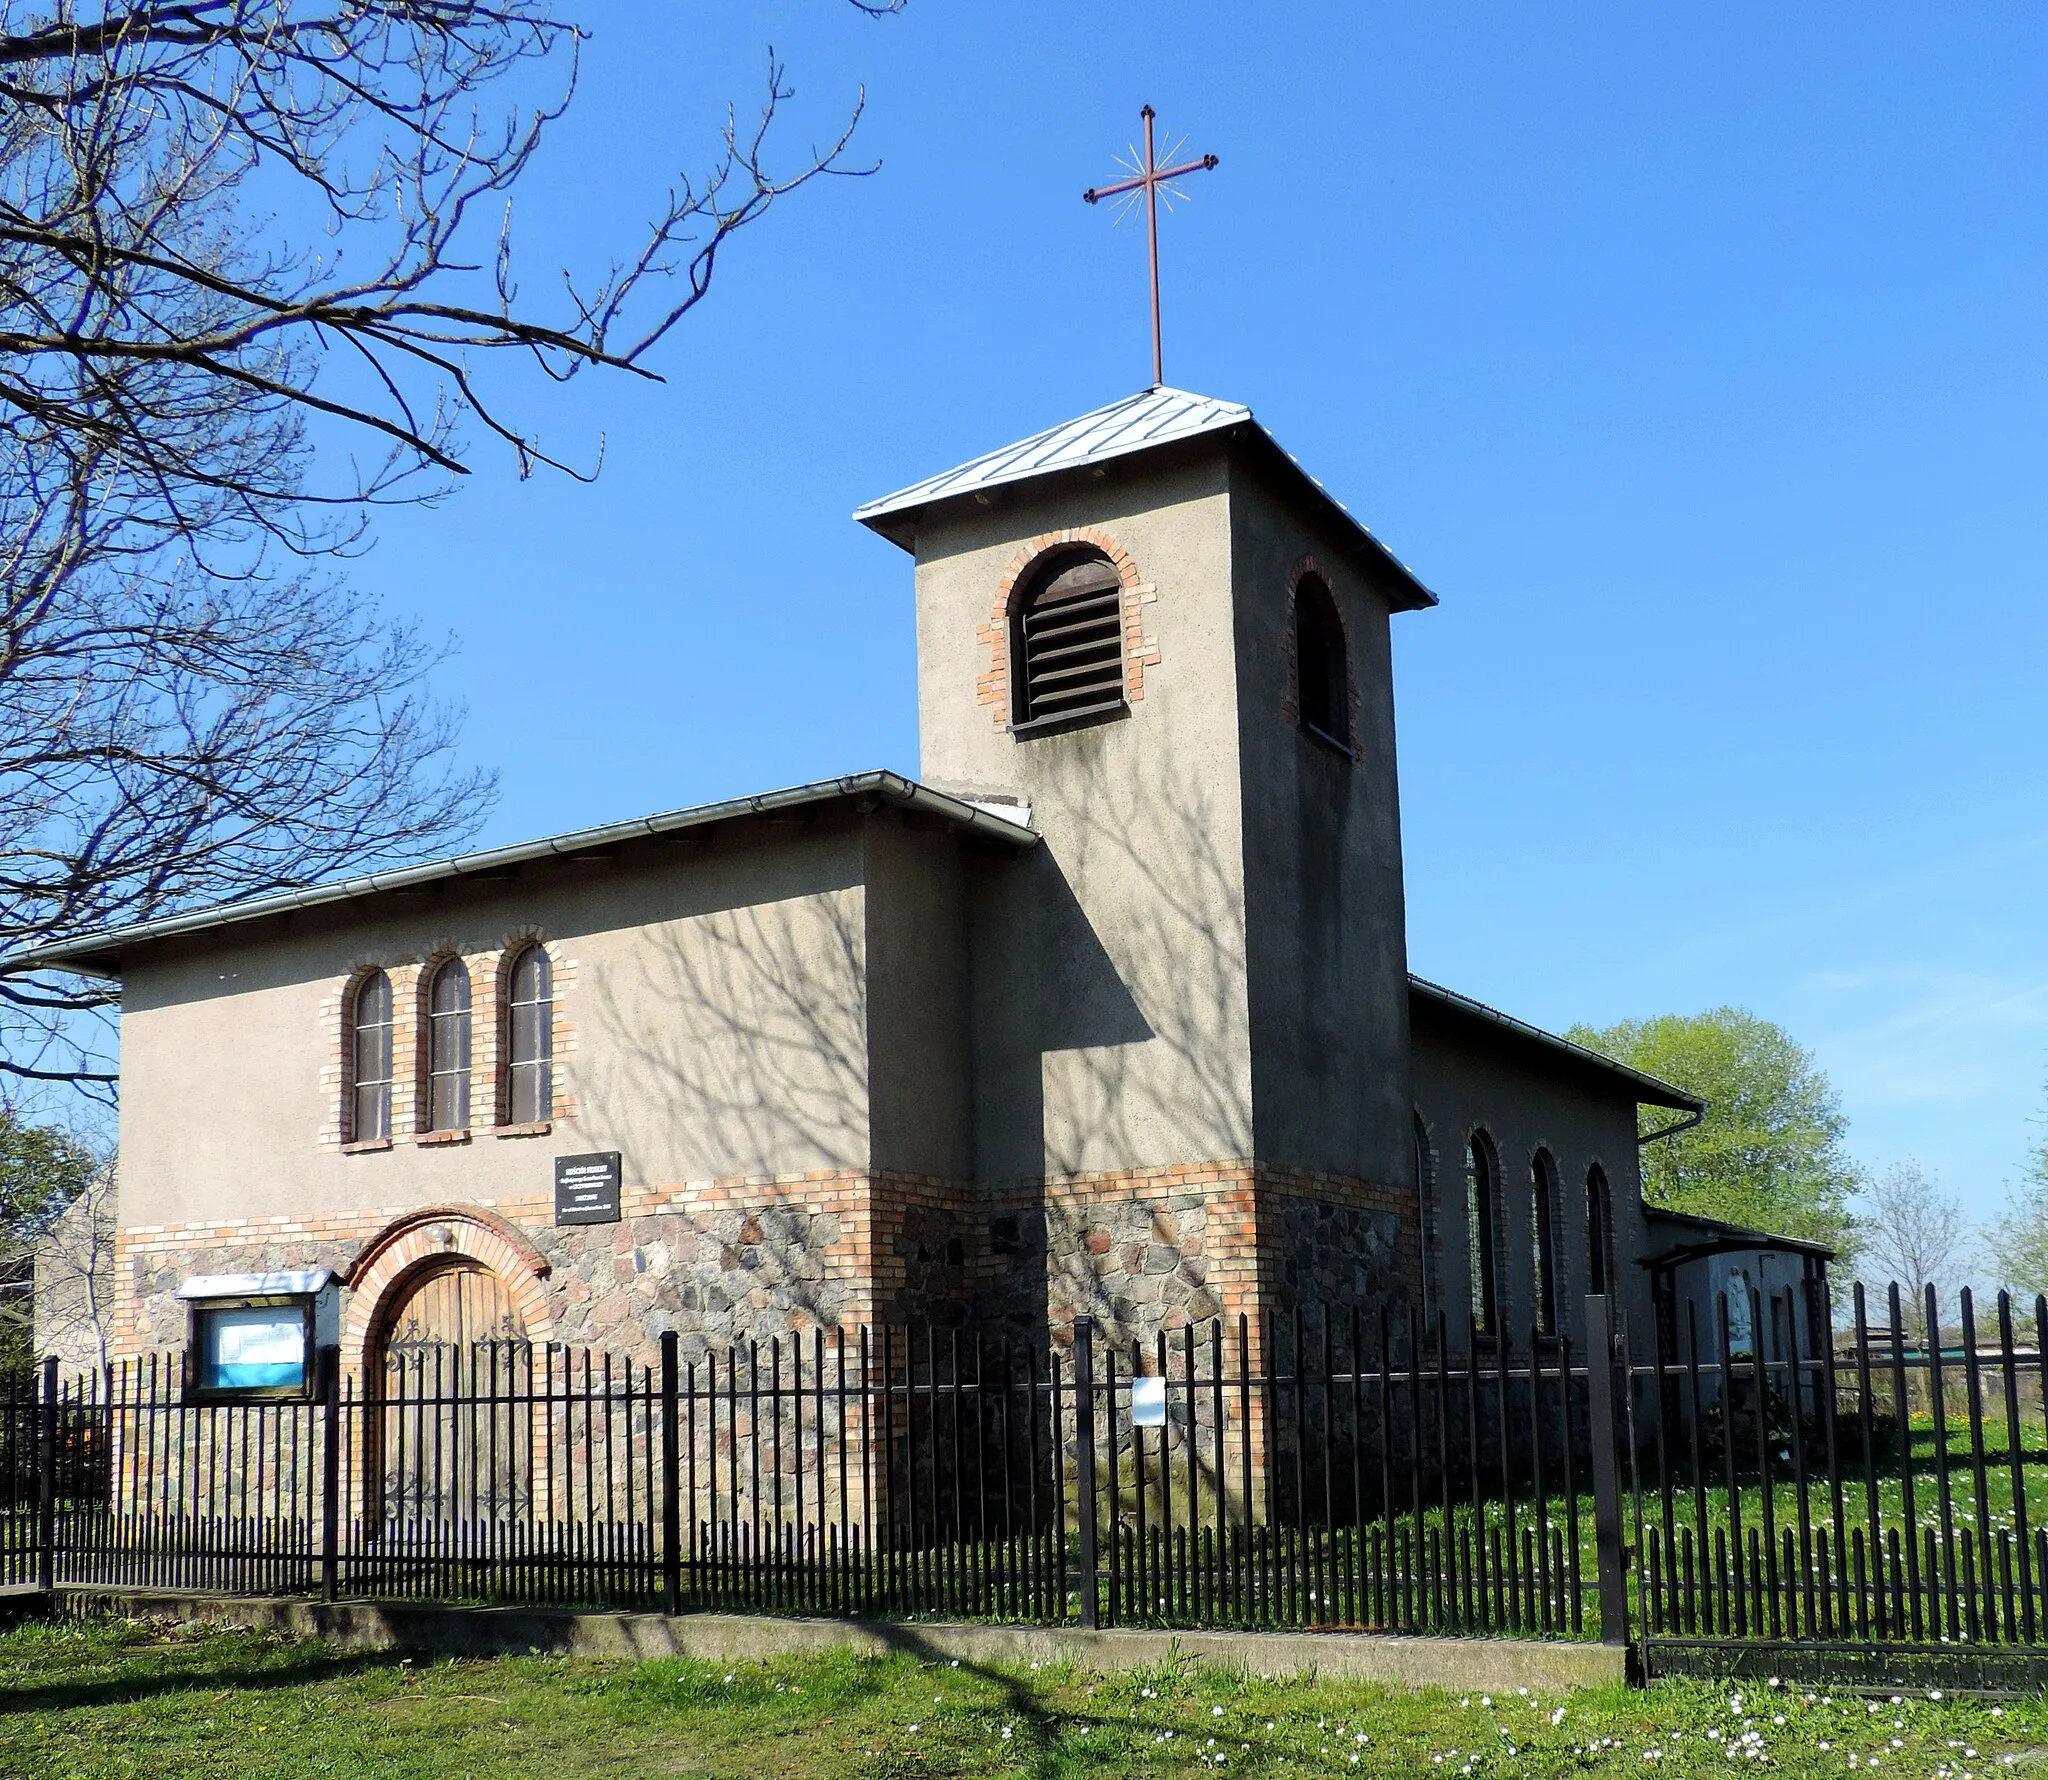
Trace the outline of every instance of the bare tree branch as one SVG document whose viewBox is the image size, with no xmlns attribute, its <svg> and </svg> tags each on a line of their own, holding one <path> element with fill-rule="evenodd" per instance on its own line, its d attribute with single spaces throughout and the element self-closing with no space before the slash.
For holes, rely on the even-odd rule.
<svg viewBox="0 0 2048 1780">
<path fill-rule="evenodd" d="M 674 180 L 633 252 L 588 276 L 563 275 L 539 306 L 519 296 L 510 197 L 574 92 L 581 27 L 546 0 L 0 0 L 0 958 L 63 936 L 445 850 L 475 827 L 490 781 L 453 765 L 455 715 L 432 702 L 424 682 L 444 651 L 354 599 L 323 564 L 355 547 L 376 504 L 435 499 L 463 472 L 471 436 L 506 446 L 523 474 L 542 464 L 587 476 L 513 411 L 489 373 L 506 356 L 562 380 L 594 367 L 653 377 L 648 355 L 706 295 L 723 245 L 784 197 L 821 176 L 843 174 L 860 103 L 834 138 L 778 171 L 771 141 L 790 87 L 771 51 L 761 109 L 746 125 L 729 109 L 707 170 Z M 0 1078 L 108 1092 L 106 985 L 0 967 Z M 377 447 L 362 466 L 314 456 L 313 424 Z"/>
</svg>

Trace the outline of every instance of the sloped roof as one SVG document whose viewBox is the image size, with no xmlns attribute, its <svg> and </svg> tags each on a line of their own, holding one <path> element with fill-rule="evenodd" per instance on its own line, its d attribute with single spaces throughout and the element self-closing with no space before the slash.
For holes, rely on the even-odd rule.
<svg viewBox="0 0 2048 1780">
<path fill-rule="evenodd" d="M 1698 1096 L 1566 1038 L 1553 1034 L 1465 995 L 1411 974 L 1409 978 L 1411 1008 L 1417 1001 L 1453 1016 L 1487 1026 L 1506 1036 L 1547 1049 L 1561 1061 L 1632 1085 L 1637 1101 L 1692 1113 L 1702 1112 L 1708 1103 Z"/>
<path fill-rule="evenodd" d="M 1064 469 L 1075 468 L 1253 421 L 1249 407 L 1162 386 L 1133 395 L 967 462 L 858 507 L 853 516 L 864 524 L 944 499 Z"/>
<path fill-rule="evenodd" d="M 1675 1241 L 1667 1251 L 1641 1259 L 1638 1264 L 1649 1269 L 1721 1252 L 1777 1248 L 1833 1259 L 1838 1251 L 1823 1242 L 1765 1231 L 1719 1219 L 1644 1202 L 1643 1213 L 1649 1224 L 1671 1226 L 1678 1235 L 1691 1234 L 1691 1241 Z"/>
<path fill-rule="evenodd" d="M 888 771 L 868 772 L 697 806 L 418 865 L 376 872 L 324 885 L 288 889 L 94 933 L 0 958 L 0 966 L 10 970 L 55 968 L 105 976 L 118 976 L 122 952 L 140 943 L 232 925 L 443 880 L 488 873 L 523 863 L 590 852 L 634 840 L 727 820 L 857 796 L 873 796 L 953 822 L 965 830 L 1026 849 L 1041 839 L 1025 821 L 992 812 L 995 806 L 964 802 Z"/>
<path fill-rule="evenodd" d="M 935 503 L 1065 471 L 1096 465 L 1201 436 L 1239 430 L 1302 484 L 1312 500 L 1357 537 L 1367 553 L 1393 569 L 1409 593 L 1396 603 L 1409 610 L 1436 604 L 1436 596 L 1259 424 L 1248 406 L 1158 385 L 981 456 L 855 508 L 853 517 L 904 548 L 913 548 L 916 514 Z"/>
</svg>

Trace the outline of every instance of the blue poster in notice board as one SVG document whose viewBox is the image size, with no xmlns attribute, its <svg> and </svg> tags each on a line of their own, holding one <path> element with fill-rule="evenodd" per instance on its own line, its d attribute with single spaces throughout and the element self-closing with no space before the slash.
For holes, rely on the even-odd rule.
<svg viewBox="0 0 2048 1780">
<path fill-rule="evenodd" d="M 299 1388 L 305 1385 L 308 1347 L 306 1313 L 301 1305 L 211 1308 L 200 1313 L 200 1385 L 202 1389 Z"/>
</svg>

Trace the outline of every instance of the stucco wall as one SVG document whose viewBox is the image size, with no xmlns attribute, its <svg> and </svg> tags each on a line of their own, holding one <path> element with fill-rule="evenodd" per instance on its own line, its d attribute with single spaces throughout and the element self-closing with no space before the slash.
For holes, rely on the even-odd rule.
<svg viewBox="0 0 2048 1780">
<path fill-rule="evenodd" d="M 918 531 L 917 580 L 922 778 L 959 795 L 1003 794 L 1028 801 L 1046 844 L 984 884 L 975 904 L 974 961 L 976 1175 L 988 1182 L 1250 1155 L 1251 1125 L 1228 513 L 1221 462 L 1114 464 L 1101 478 L 1058 479 L 928 515 Z M 1000 708 L 986 700 L 999 590 L 1042 534 L 1069 529 L 1103 534 L 1129 554 L 1136 569 L 1149 662 L 1127 718 L 1019 741 L 1002 726 Z"/>
<path fill-rule="evenodd" d="M 1427 1131 L 1435 1230 L 1432 1314 L 1441 1307 L 1455 1333 L 1463 1328 L 1471 1297 L 1465 1197 L 1465 1152 L 1473 1131 L 1485 1130 L 1501 1162 L 1496 1237 L 1504 1296 L 1502 1320 L 1515 1347 L 1525 1350 L 1534 1313 L 1531 1167 L 1536 1151 L 1547 1148 L 1557 1167 L 1559 1201 L 1553 1212 L 1559 1306 L 1565 1332 L 1580 1336 L 1588 1277 L 1586 1179 L 1594 1163 L 1605 1171 L 1611 1196 L 1616 1290 L 1633 1325 L 1648 1336 L 1650 1303 L 1645 1271 L 1636 1263 L 1647 1254 L 1636 1146 L 1636 1103 L 1626 1085 L 1602 1088 L 1576 1070 L 1550 1064 L 1535 1045 L 1493 1036 L 1476 1023 L 1432 1013 L 1421 1002 L 1415 1007 L 1412 1061 L 1415 1103 Z"/>
<path fill-rule="evenodd" d="M 872 1165 L 876 1168 L 964 1181 L 973 1168 L 970 1003 L 967 910 L 969 862 L 958 848 L 892 820 L 868 823 L 864 843 L 869 1055 L 876 1061 L 869 1078 Z M 992 849 L 978 862 L 980 874 L 1002 876 L 1015 868 L 1016 854 Z"/>
<path fill-rule="evenodd" d="M 1242 463 L 1231 476 L 1255 1139 L 1260 1161 L 1386 1182 L 1407 1181 L 1410 1169 L 1406 951 L 1388 594 L 1364 576 L 1351 549 Z M 1351 650 L 1355 760 L 1300 729 L 1292 710 L 1292 584 L 1307 557 L 1339 603 Z"/>
<path fill-rule="evenodd" d="M 549 1192 L 555 1155 L 620 1149 L 628 1187 L 870 1168 L 870 1046 L 892 1047 L 883 1164 L 957 1173 L 966 1161 L 965 979 L 959 858 L 949 835 L 913 832 L 890 810 L 866 819 L 832 811 L 788 823 L 751 822 L 681 845 L 650 842 L 592 863 L 541 861 L 491 883 L 467 879 L 164 945 L 131 961 L 123 1011 L 122 1222 L 125 1226 L 227 1223 L 262 1210 L 309 1216 L 427 1203 L 519 1201 Z M 557 1112 L 550 1131 L 508 1139 L 494 1134 L 485 1012 L 479 1007 L 470 1141 L 421 1145 L 401 1131 L 388 1149 L 344 1154 L 338 1127 L 342 987 L 365 966 L 395 967 L 451 951 L 466 955 L 480 986 L 503 947 L 537 931 L 556 958 Z"/>
</svg>

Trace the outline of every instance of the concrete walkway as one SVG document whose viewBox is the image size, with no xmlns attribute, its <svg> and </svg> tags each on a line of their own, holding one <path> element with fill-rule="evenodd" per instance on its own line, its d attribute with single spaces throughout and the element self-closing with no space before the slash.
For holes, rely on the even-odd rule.
<svg viewBox="0 0 2048 1780">
<path fill-rule="evenodd" d="M 984 1666 L 1068 1662 L 1093 1673 L 1154 1664 L 1175 1655 L 1261 1677 L 1369 1680 L 1393 1685 L 1501 1692 L 1521 1687 L 1549 1691 L 1622 1683 L 1626 1678 L 1624 1649 L 1582 1642 L 1414 1637 L 1343 1633 L 1113 1630 L 939 1622 L 876 1622 L 705 1613 L 679 1616 L 518 1608 L 466 1608 L 407 1602 L 319 1601 L 64 1585 L 58 1591 L 62 1607 L 316 1636 L 351 1649 L 401 1649 L 440 1654 L 538 1652 L 641 1658 L 680 1656 L 726 1661 L 843 1649 Z"/>
</svg>

